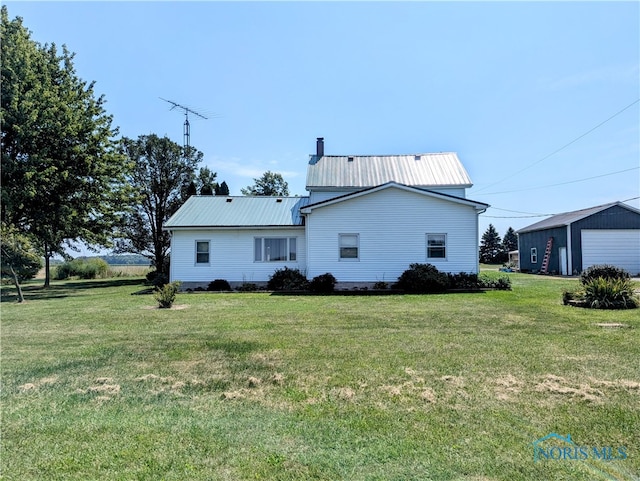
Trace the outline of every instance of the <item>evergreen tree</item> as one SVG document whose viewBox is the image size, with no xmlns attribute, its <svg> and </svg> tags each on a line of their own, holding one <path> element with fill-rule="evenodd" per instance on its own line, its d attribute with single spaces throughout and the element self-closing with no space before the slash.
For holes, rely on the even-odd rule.
<svg viewBox="0 0 640 481">
<path fill-rule="evenodd" d="M 126 190 L 124 179 L 128 166 L 126 159 L 118 153 L 116 139 L 117 129 L 111 127 L 112 119 L 104 110 L 104 97 L 95 98 L 94 83 L 87 83 L 77 76 L 73 62 L 74 55 L 63 46 L 61 53 L 54 44 L 44 46 L 32 40 L 30 32 L 23 26 L 21 17 L 9 22 L 7 6 L 1 6 L 1 155 L 2 162 L 1 185 L 2 222 L 14 227 L 34 241 L 45 259 L 45 287 L 50 283 L 50 259 L 53 254 L 65 254 L 65 245 L 79 240 L 94 245 L 109 246 L 114 225 L 121 217 Z"/>
<path fill-rule="evenodd" d="M 502 240 L 503 250 L 506 255 L 508 260 L 508 253 L 518 249 L 518 239 L 516 234 L 512 227 L 509 227 Z"/>
<path fill-rule="evenodd" d="M 229 196 L 229 188 L 225 180 L 219 185 L 217 185 L 215 191 L 215 195 L 225 196 Z"/>
<path fill-rule="evenodd" d="M 480 248 L 480 262 L 489 264 L 501 262 L 500 258 L 502 251 L 501 238 L 493 225 L 489 224 L 488 228 L 482 236 Z"/>
</svg>

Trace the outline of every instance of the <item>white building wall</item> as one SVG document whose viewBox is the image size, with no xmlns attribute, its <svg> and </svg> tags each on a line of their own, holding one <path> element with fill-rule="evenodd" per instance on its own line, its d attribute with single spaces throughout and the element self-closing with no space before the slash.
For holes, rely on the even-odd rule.
<svg viewBox="0 0 640 481">
<path fill-rule="evenodd" d="M 309 195 L 311 204 L 322 202 L 326 200 L 356 192 L 363 189 L 350 189 L 352 190 L 332 191 L 312 191 Z M 466 198 L 466 189 L 462 187 L 424 187 L 425 189 L 457 197 Z"/>
<path fill-rule="evenodd" d="M 232 283 L 267 281 L 276 269 L 286 267 L 299 269 L 304 273 L 306 269 L 306 247 L 304 228 L 262 229 L 240 229 L 218 230 L 211 229 L 195 230 L 176 230 L 172 231 L 170 275 L 171 281 L 179 280 L 185 283 L 202 283 L 206 284 L 215 279 L 224 279 Z M 254 262 L 254 241 L 255 237 L 297 237 L 297 261 L 281 262 Z M 210 265 L 196 265 L 195 258 L 196 241 L 210 241 Z"/>
<path fill-rule="evenodd" d="M 315 209 L 307 217 L 307 274 L 309 278 L 328 272 L 332 273 L 339 282 L 372 282 L 379 281 L 394 282 L 411 263 L 431 263 L 444 272 L 478 272 L 478 216 L 474 207 L 394 188 L 383 190 Z M 359 260 L 339 260 L 339 233 L 359 234 Z M 447 235 L 447 259 L 427 259 L 426 237 L 427 233 Z"/>
</svg>

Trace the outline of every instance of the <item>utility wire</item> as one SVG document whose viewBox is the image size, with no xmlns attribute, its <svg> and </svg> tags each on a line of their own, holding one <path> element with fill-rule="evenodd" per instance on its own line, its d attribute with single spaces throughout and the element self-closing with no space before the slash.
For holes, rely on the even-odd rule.
<svg viewBox="0 0 640 481">
<path fill-rule="evenodd" d="M 520 170 L 500 180 L 478 190 L 478 192 L 489 188 L 511 178 L 536 165 L 568 147 L 589 134 L 619 115 L 639 102 L 640 102 L 640 98 L 636 100 L 614 114 L 594 127 L 554 151 Z"/>
<path fill-rule="evenodd" d="M 473 195 L 493 195 L 509 193 L 525 191 L 534 190 L 550 187 L 564 185 L 581 182 L 594 179 L 618 174 L 631 171 L 640 169 L 640 166 L 631 168 L 599 175 L 565 182 L 540 186 L 526 188 L 522 188 L 508 191 L 503 191 L 478 194 L 477 192 Z"/>
</svg>

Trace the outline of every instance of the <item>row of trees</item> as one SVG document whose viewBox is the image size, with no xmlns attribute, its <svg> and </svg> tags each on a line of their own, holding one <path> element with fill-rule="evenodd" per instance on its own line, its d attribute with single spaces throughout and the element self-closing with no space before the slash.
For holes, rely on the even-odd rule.
<svg viewBox="0 0 640 481">
<path fill-rule="evenodd" d="M 136 139 L 118 138 L 118 130 L 104 108 L 105 98 L 95 94 L 93 82 L 87 83 L 76 74 L 73 61 L 74 55 L 64 45 L 61 50 L 54 44 L 42 45 L 33 40 L 19 17 L 9 21 L 7 6 L 1 6 L 1 159 L 0 216 L 2 232 L 2 275 L 12 277 L 19 291 L 19 281 L 32 276 L 41 267 L 40 258 L 45 259 L 45 287 L 50 284 L 50 259 L 55 255 L 67 256 L 67 250 L 80 240 L 91 246 L 114 247 L 114 252 L 143 254 L 162 272 L 169 249 L 169 234 L 162 229 L 165 222 L 190 195 L 230 195 L 226 182 L 216 183 L 217 174 L 206 167 L 196 170 L 204 155 L 195 148 L 185 148 L 165 137 L 144 134 Z M 278 174 L 268 172 L 251 187 L 247 187 L 248 195 L 288 195 L 287 185 Z M 276 190 L 269 190 L 272 183 Z"/>
<path fill-rule="evenodd" d="M 508 253 L 518 249 L 518 244 L 517 235 L 511 226 L 510 226 L 502 239 L 493 225 L 489 224 L 488 228 L 482 236 L 480 248 L 480 262 L 489 264 L 504 263 L 508 261 Z"/>
</svg>

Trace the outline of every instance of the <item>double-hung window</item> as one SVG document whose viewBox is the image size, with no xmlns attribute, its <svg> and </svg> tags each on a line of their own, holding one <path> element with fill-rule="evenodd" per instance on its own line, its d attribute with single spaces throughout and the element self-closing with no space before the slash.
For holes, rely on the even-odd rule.
<svg viewBox="0 0 640 481">
<path fill-rule="evenodd" d="M 209 265 L 210 259 L 210 241 L 196 241 L 196 265 Z"/>
<path fill-rule="evenodd" d="M 535 248 L 531 248 L 530 253 L 530 261 L 532 264 L 536 264 L 537 262 L 537 248 L 533 247 Z"/>
<path fill-rule="evenodd" d="M 339 260 L 359 260 L 359 234 L 339 234 Z"/>
<path fill-rule="evenodd" d="M 276 262 L 297 261 L 297 240 L 295 237 L 287 238 L 263 237 L 256 237 L 254 240 L 254 262 Z"/>
<path fill-rule="evenodd" d="M 447 239 L 446 234 L 427 234 L 427 259 L 446 259 L 446 243 Z"/>
</svg>

